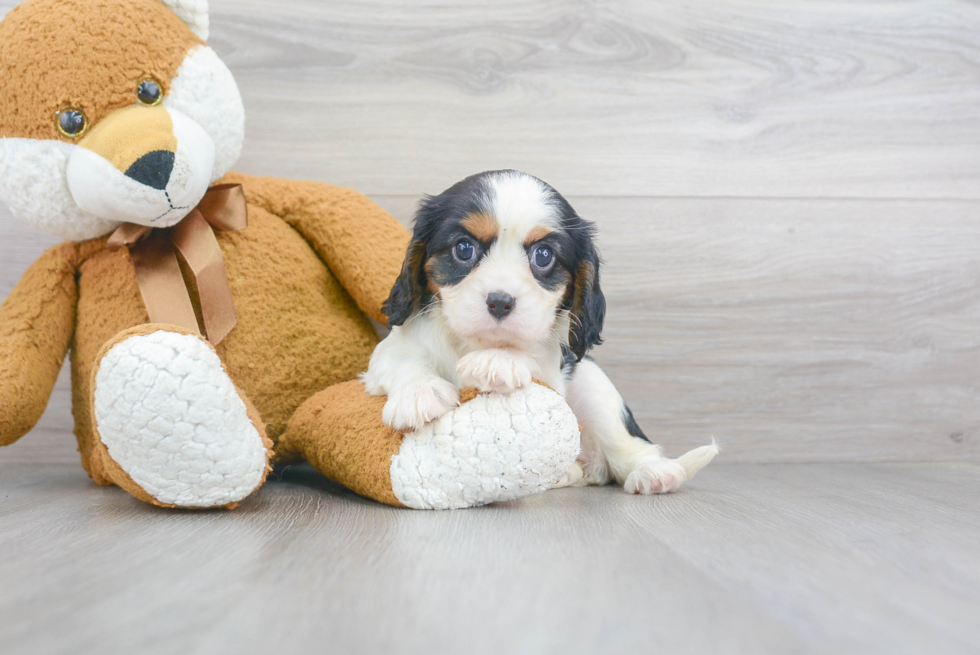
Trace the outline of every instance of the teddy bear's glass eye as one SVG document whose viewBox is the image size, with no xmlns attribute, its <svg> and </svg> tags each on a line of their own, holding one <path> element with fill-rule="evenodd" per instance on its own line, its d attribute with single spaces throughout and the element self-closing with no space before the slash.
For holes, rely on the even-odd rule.
<svg viewBox="0 0 980 655">
<path fill-rule="evenodd" d="M 138 84 L 137 91 L 137 98 L 140 103 L 147 106 L 155 106 L 161 102 L 163 95 L 162 89 L 157 82 L 151 79 L 145 79 Z"/>
<path fill-rule="evenodd" d="M 87 118 L 84 113 L 80 110 L 72 108 L 66 108 L 59 112 L 57 116 L 56 123 L 58 129 L 61 134 L 69 138 L 76 138 L 82 134 L 86 130 L 88 123 Z"/>
</svg>

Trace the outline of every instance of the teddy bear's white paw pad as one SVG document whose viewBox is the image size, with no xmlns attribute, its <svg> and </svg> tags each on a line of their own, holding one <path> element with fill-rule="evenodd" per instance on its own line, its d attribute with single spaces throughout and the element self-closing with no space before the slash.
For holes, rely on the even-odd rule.
<svg viewBox="0 0 980 655">
<path fill-rule="evenodd" d="M 403 505 L 417 509 L 438 509 L 461 508 L 519 499 L 551 488 L 562 479 L 574 464 L 580 449 L 580 437 L 577 419 L 562 397 L 546 387 L 534 384 L 508 395 L 494 394 L 481 395 L 414 433 L 406 435 L 398 452 L 392 459 L 390 473 L 393 493 Z"/>
<path fill-rule="evenodd" d="M 247 414 L 247 409 L 215 352 L 198 337 L 161 330 L 147 335 L 133 336 L 112 347 L 101 361 L 95 378 L 94 409 L 98 433 L 113 460 L 148 494 L 163 504 L 187 507 L 217 507 L 243 500 L 263 482 L 267 464 L 267 448 Z"/>
</svg>

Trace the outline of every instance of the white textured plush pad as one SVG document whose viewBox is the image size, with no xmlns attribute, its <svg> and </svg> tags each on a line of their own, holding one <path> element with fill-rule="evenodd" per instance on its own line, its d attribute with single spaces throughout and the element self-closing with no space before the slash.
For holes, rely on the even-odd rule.
<svg viewBox="0 0 980 655">
<path fill-rule="evenodd" d="M 198 337 L 160 330 L 148 335 L 134 336 L 112 347 L 100 363 L 96 376 L 94 405 L 97 430 L 114 461 L 144 490 L 161 503 L 189 507 L 217 507 L 242 500 L 262 483 L 268 454 L 261 437 L 247 415 L 246 407 L 213 350 Z"/>
<path fill-rule="evenodd" d="M 390 469 L 393 492 L 402 504 L 413 509 L 446 509 L 471 507 L 499 501 L 515 500 L 552 488 L 574 463 L 579 453 L 580 441 L 578 422 L 563 398 L 553 391 L 540 385 L 533 384 L 509 395 L 493 394 L 481 395 L 419 431 L 407 435 Z"/>
</svg>

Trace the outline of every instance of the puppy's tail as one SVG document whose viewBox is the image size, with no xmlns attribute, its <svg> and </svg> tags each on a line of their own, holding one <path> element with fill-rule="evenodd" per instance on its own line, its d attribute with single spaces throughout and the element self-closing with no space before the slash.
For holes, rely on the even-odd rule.
<svg viewBox="0 0 980 655">
<path fill-rule="evenodd" d="M 703 468 L 709 464 L 720 451 L 717 441 L 713 437 L 711 445 L 704 446 L 694 449 L 679 457 L 676 461 L 682 465 L 686 472 L 687 480 L 691 479 Z"/>
</svg>

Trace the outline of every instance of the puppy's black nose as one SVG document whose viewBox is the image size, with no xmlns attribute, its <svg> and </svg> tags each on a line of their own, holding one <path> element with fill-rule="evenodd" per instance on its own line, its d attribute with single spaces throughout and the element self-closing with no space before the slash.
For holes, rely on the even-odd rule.
<svg viewBox="0 0 980 655">
<path fill-rule="evenodd" d="M 147 153 L 134 162 L 126 172 L 126 176 L 154 189 L 165 190 L 170 179 L 175 163 L 175 153 L 163 150 Z"/>
<path fill-rule="evenodd" d="M 486 301 L 489 313 L 497 319 L 501 320 L 511 313 L 516 305 L 516 300 L 510 295 L 505 293 L 496 292 L 488 294 Z"/>
</svg>

